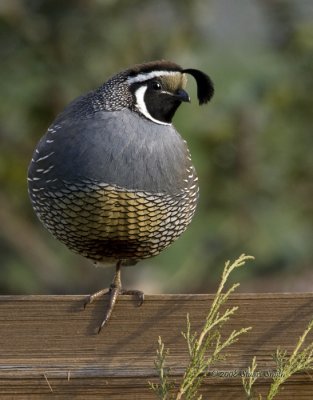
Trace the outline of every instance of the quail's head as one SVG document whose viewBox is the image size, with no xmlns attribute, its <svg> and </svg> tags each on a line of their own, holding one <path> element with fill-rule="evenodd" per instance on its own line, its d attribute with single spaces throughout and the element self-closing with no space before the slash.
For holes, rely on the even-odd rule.
<svg viewBox="0 0 313 400">
<path fill-rule="evenodd" d="M 188 94 L 185 90 L 187 81 L 187 74 L 191 75 L 196 79 L 198 99 L 200 105 L 206 103 L 210 100 L 214 93 L 213 84 L 209 76 L 201 71 L 194 69 L 185 69 L 174 63 L 167 61 L 154 61 L 147 63 L 137 65 L 114 76 L 105 83 L 97 92 L 99 96 L 99 108 L 104 109 L 117 110 L 125 107 L 129 108 L 155 123 L 164 124 L 171 124 L 174 115 L 177 109 L 182 102 L 189 102 L 190 98 Z"/>
</svg>

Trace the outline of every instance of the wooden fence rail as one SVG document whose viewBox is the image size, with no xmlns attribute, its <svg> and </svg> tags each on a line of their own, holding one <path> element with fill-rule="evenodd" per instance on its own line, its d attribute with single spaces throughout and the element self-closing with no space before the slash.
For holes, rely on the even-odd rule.
<svg viewBox="0 0 313 400">
<path fill-rule="evenodd" d="M 119 298 L 110 321 L 100 334 L 96 333 L 108 300 L 100 300 L 83 310 L 84 296 L 0 296 L 0 399 L 120 399 L 152 400 L 157 398 L 148 386 L 148 381 L 158 381 L 154 365 L 158 337 L 161 336 L 169 350 L 168 363 L 173 381 L 179 382 L 187 361 L 186 344 L 181 334 L 186 328 L 186 314 L 190 313 L 192 328 L 199 331 L 207 313 L 213 295 L 151 295 L 146 297 L 144 304 L 139 309 L 132 297 L 126 296 Z M 237 313 L 225 327 L 224 331 L 227 336 L 233 329 L 250 326 L 254 328 L 228 349 L 228 358 L 214 367 L 205 381 L 202 389 L 203 399 L 245 399 L 239 374 L 250 365 L 253 355 L 257 356 L 259 368 L 264 374 L 256 388 L 265 395 L 270 382 L 274 364 L 271 356 L 279 345 L 291 352 L 299 337 L 313 316 L 313 293 L 294 294 L 238 294 L 231 297 L 227 306 L 239 306 Z M 277 399 L 313 399 L 313 378 L 308 374 L 301 372 L 290 379 Z M 307 341 L 313 341 L 312 334 Z"/>
</svg>

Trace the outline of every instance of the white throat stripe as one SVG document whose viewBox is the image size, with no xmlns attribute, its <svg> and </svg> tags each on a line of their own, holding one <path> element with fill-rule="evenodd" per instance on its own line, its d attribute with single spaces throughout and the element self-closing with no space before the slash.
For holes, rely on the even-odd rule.
<svg viewBox="0 0 313 400">
<path fill-rule="evenodd" d="M 157 77 L 164 76 L 169 76 L 174 75 L 180 73 L 180 71 L 151 71 L 153 72 L 145 73 L 141 73 L 137 75 L 134 77 L 129 77 L 127 80 L 129 84 L 131 84 L 139 82 L 143 82 Z"/>
<path fill-rule="evenodd" d="M 147 118 L 156 123 L 163 125 L 171 125 L 171 123 L 167 123 L 162 121 L 160 121 L 152 117 L 148 111 L 144 100 L 145 93 L 147 89 L 147 86 L 142 86 L 138 88 L 135 93 L 136 101 L 136 108 Z"/>
</svg>

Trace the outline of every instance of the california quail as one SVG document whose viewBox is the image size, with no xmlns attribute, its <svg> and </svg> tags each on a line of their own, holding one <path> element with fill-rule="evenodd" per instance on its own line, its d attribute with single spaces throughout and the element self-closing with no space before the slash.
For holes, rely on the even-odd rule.
<svg viewBox="0 0 313 400">
<path fill-rule="evenodd" d="M 181 235 L 191 221 L 195 211 L 198 197 L 198 187 L 197 178 L 186 143 L 172 125 L 172 119 L 181 102 L 190 102 L 189 96 L 184 89 L 186 84 L 186 74 L 190 74 L 196 79 L 199 104 L 207 103 L 213 95 L 213 85 L 209 77 L 199 70 L 185 69 L 174 63 L 162 60 L 138 65 L 117 74 L 97 89 L 75 99 L 56 118 L 36 147 L 28 171 L 29 193 L 34 210 L 45 227 L 71 250 L 97 263 L 116 263 L 115 278 L 108 291 L 103 290 L 89 297 L 89 303 L 106 292 L 110 292 L 110 304 L 100 329 L 109 318 L 118 294 L 143 294 L 138 291 L 122 291 L 120 273 L 121 266 L 134 264 L 139 260 L 157 255 Z"/>
</svg>

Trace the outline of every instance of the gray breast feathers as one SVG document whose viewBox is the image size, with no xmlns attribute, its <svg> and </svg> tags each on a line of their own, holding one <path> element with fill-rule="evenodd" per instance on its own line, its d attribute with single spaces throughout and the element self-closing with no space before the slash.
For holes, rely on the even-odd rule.
<svg viewBox="0 0 313 400">
<path fill-rule="evenodd" d="M 67 117 L 65 121 L 59 118 L 56 124 L 52 126 L 41 140 L 34 155 L 29 175 L 34 177 L 36 170 L 46 171 L 45 180 L 56 183 L 60 180 L 73 181 L 84 179 L 92 179 L 100 182 L 117 185 L 129 189 L 175 194 L 186 186 L 186 177 L 188 180 L 188 171 L 192 168 L 189 154 L 186 144 L 177 132 L 174 127 L 156 124 L 145 119 L 127 109 L 111 112 L 104 111 L 98 112 L 90 118 L 79 119 Z"/>
</svg>

